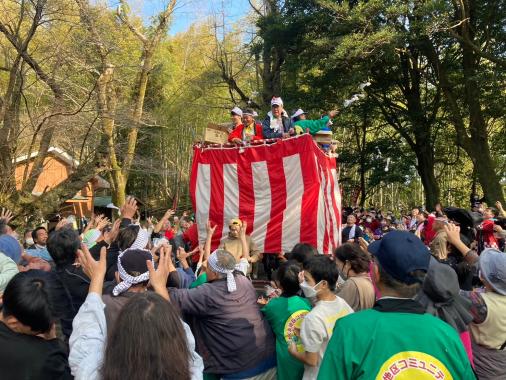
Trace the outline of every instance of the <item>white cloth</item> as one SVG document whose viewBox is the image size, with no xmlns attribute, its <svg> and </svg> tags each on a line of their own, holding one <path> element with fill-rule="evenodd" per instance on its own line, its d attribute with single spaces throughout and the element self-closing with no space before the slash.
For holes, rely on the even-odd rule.
<svg viewBox="0 0 506 380">
<path fill-rule="evenodd" d="M 73 322 L 73 330 L 69 342 L 70 347 L 69 364 L 72 374 L 76 380 L 100 380 L 100 370 L 103 360 L 107 334 L 107 328 L 104 310 L 105 305 L 102 300 L 100 295 L 96 293 L 89 293 L 85 301 L 81 307 Z M 191 355 L 190 363 L 190 370 L 192 375 L 191 380 L 202 380 L 204 367 L 202 359 L 195 351 L 195 340 L 188 325 L 182 321 Z"/>
<path fill-rule="evenodd" d="M 351 228 L 349 232 L 348 239 L 351 240 L 349 239 L 354 239 L 355 237 L 356 228 L 356 224 L 354 224 Z"/>
<path fill-rule="evenodd" d="M 270 120 L 270 129 L 272 129 L 277 132 L 284 132 L 283 124 L 281 116 L 279 119 L 273 117 L 272 111 L 269 111 L 267 115 L 269 116 Z M 283 110 L 282 113 L 283 116 L 288 117 L 287 111 Z"/>
<path fill-rule="evenodd" d="M 304 371 L 303 380 L 313 380 L 317 379 L 319 368 L 329 341 L 332 335 L 334 326 L 338 319 L 354 312 L 353 310 L 341 297 L 337 296 L 334 301 L 318 301 L 313 309 L 307 314 L 303 320 L 301 327 L 300 335 L 302 343 L 306 352 L 318 353 L 318 365 L 313 367 L 305 364 Z"/>
<path fill-rule="evenodd" d="M 147 230 L 143 229 L 144 228 L 139 227 L 139 231 L 137 236 L 135 240 L 129 248 L 134 249 L 145 249 L 149 241 L 150 236 Z"/>
<path fill-rule="evenodd" d="M 122 293 L 128 290 L 132 286 L 149 280 L 149 270 L 135 277 L 128 274 L 124 268 L 123 268 L 121 260 L 125 253 L 133 248 L 129 248 L 119 254 L 117 261 L 117 266 L 119 275 L 122 281 L 115 286 L 112 292 L 115 297 Z M 141 249 L 149 254 L 153 266 L 155 265 L 154 260 L 150 251 Z"/>
<path fill-rule="evenodd" d="M 247 276 L 250 264 L 248 263 L 247 259 L 243 258 L 242 257 L 237 265 L 236 263 L 235 269 L 241 272 L 246 276 Z"/>
</svg>

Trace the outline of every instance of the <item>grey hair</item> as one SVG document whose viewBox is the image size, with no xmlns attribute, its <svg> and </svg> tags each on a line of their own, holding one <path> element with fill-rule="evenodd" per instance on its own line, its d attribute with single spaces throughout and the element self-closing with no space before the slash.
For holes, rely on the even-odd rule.
<svg viewBox="0 0 506 380">
<path fill-rule="evenodd" d="M 235 257 L 229 252 L 223 249 L 219 249 L 215 252 L 216 254 L 217 260 L 220 267 L 227 270 L 234 270 L 237 263 Z"/>
</svg>

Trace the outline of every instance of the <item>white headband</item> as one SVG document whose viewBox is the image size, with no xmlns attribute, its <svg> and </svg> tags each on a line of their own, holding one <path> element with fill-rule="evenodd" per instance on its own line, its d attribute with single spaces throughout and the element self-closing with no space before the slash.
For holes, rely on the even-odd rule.
<svg viewBox="0 0 506 380">
<path fill-rule="evenodd" d="M 121 259 L 125 253 L 135 248 L 129 248 L 119 254 L 117 262 L 118 272 L 120 277 L 123 281 L 118 284 L 114 288 L 112 292 L 115 297 L 122 293 L 126 291 L 133 285 L 141 283 L 149 280 L 149 270 L 135 277 L 127 273 L 123 267 L 121 263 Z M 147 250 L 141 250 L 150 254 L 151 260 L 154 266 L 154 261 L 151 252 Z"/>
<path fill-rule="evenodd" d="M 208 261 L 208 265 L 210 269 L 217 273 L 226 274 L 227 276 L 227 286 L 228 292 L 234 292 L 236 289 L 236 284 L 235 279 L 233 273 L 235 269 L 230 269 L 232 270 L 226 269 L 224 268 L 219 265 L 216 251 L 215 251 L 209 256 Z"/>
</svg>

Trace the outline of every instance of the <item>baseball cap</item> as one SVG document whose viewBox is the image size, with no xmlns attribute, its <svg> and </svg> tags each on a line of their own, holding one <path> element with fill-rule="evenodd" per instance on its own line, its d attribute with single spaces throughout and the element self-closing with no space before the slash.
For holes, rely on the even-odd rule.
<svg viewBox="0 0 506 380">
<path fill-rule="evenodd" d="M 241 220 L 237 218 L 234 218 L 230 220 L 229 225 L 229 226 L 232 225 L 237 225 L 242 226 L 242 222 Z"/>
<path fill-rule="evenodd" d="M 231 110 L 231 114 L 234 114 L 241 117 L 243 116 L 243 114 L 242 110 L 238 107 L 237 106 L 235 107 Z"/>
<path fill-rule="evenodd" d="M 394 278 L 406 284 L 412 284 L 420 281 L 411 274 L 418 269 L 427 272 L 431 256 L 427 248 L 420 239 L 411 233 L 406 231 L 391 231 L 380 240 L 376 241 L 369 245 L 368 249 L 371 254 L 375 256 L 384 270 Z"/>
<path fill-rule="evenodd" d="M 492 287 L 496 292 L 502 295 L 506 295 L 506 254 L 496 249 L 488 248 L 481 253 L 479 261 L 480 270 L 483 277 Z"/>
<path fill-rule="evenodd" d="M 273 97 L 271 100 L 271 106 L 277 105 L 282 107 L 283 106 L 283 102 L 281 98 L 282 97 Z"/>
<path fill-rule="evenodd" d="M 291 119 L 294 119 L 299 116 L 303 114 L 305 114 L 305 112 L 301 109 L 300 108 L 295 111 L 295 112 L 291 117 Z"/>
</svg>

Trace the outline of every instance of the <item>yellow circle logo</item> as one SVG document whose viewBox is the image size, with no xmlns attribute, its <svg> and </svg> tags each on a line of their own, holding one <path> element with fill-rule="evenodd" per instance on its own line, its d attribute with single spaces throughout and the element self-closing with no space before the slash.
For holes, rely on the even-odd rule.
<svg viewBox="0 0 506 380">
<path fill-rule="evenodd" d="M 284 327 L 284 337 L 287 343 L 289 343 L 292 341 L 296 344 L 298 352 L 304 352 L 304 348 L 301 341 L 300 336 L 300 331 L 302 322 L 304 318 L 309 311 L 307 310 L 299 310 L 291 315 L 287 320 Z"/>
<path fill-rule="evenodd" d="M 444 364 L 432 356 L 425 353 L 413 351 L 407 351 L 398 353 L 389 358 L 382 366 L 376 377 L 376 380 L 429 380 L 438 379 L 453 380 L 452 376 Z"/>
</svg>

